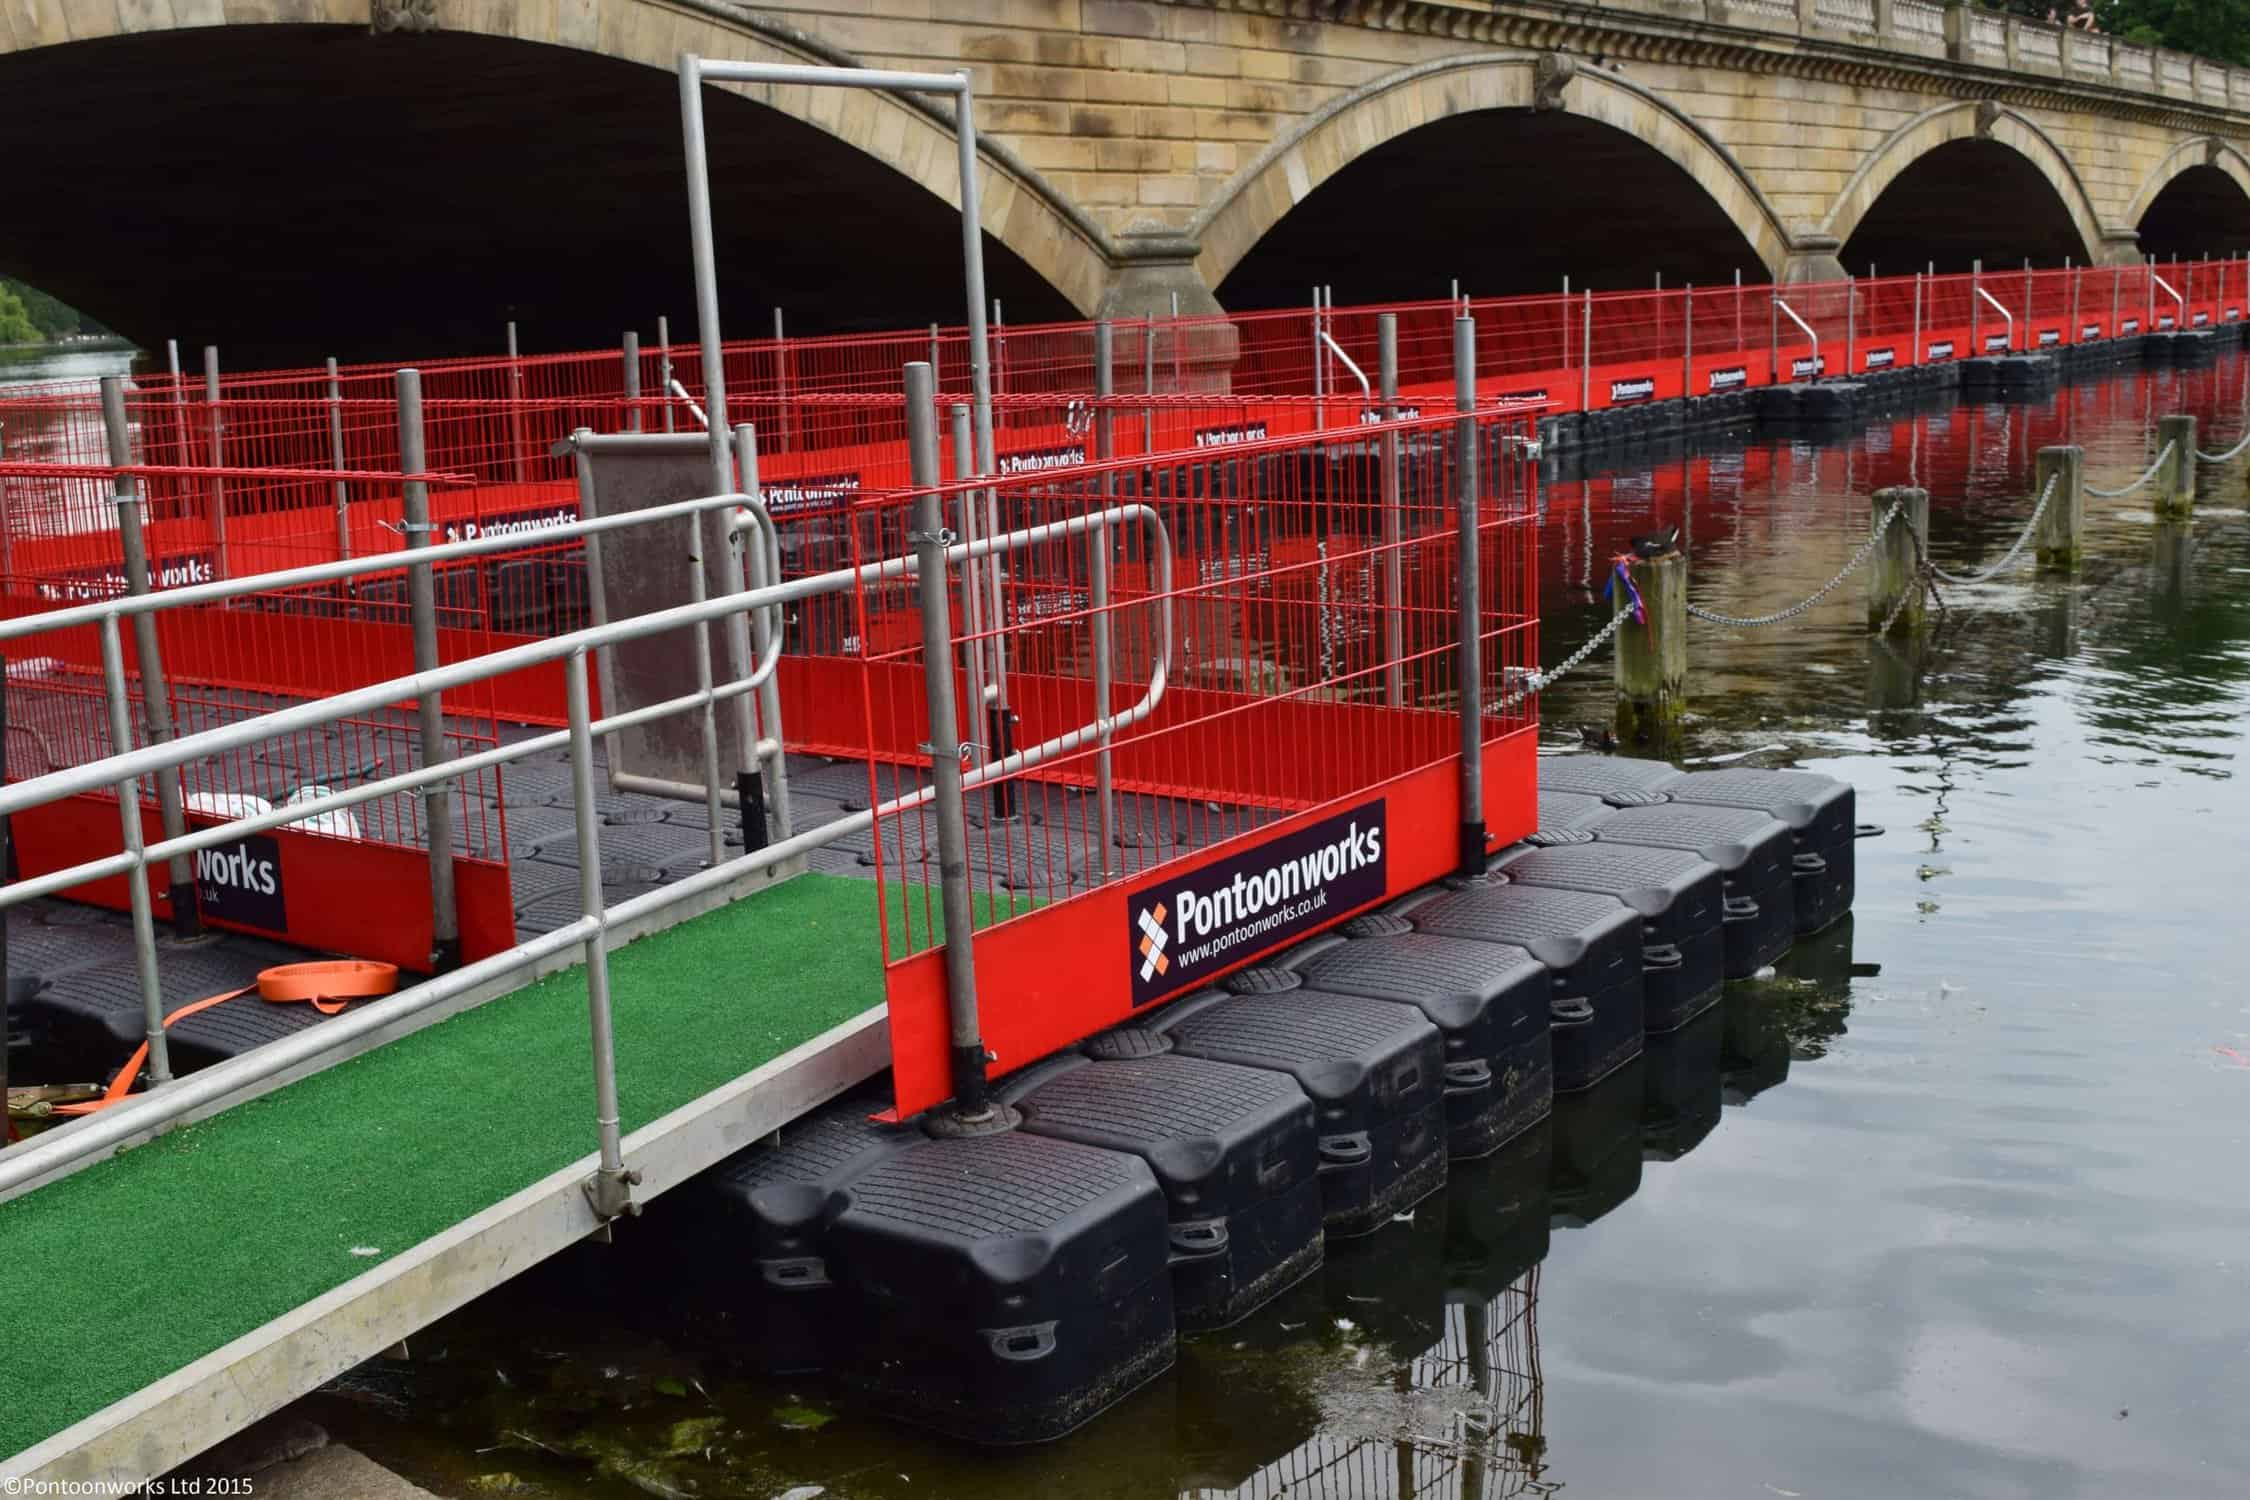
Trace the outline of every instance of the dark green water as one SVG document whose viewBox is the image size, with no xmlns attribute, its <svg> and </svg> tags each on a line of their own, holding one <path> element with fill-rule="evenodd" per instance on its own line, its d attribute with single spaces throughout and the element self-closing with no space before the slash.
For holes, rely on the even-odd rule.
<svg viewBox="0 0 2250 1500">
<path fill-rule="evenodd" d="M 997 1456 L 930 1441 L 872 1418 L 823 1385 L 749 1382 L 638 1325 L 635 1295 L 596 1248 L 496 1294 L 307 1408 L 341 1436 L 441 1493 L 576 1496 L 1492 1496 L 2189 1500 L 2250 1495 L 2250 990 L 2242 981 L 2250 904 L 2250 786 L 2239 773 L 2250 698 L 2250 464 L 2204 465 L 2193 525 L 2158 525 L 2143 499 L 2089 502 L 2088 559 L 2076 583 L 2038 579 L 2027 563 L 1992 584 L 1956 591 L 1920 649 L 1871 646 L 1856 581 L 1786 628 L 1750 634 L 1697 625 L 1687 760 L 1814 765 L 1858 785 L 1860 817 L 1889 829 L 1861 846 L 1855 916 L 1597 1091 L 1562 1102 L 1553 1125 L 1371 1239 L 1340 1248 L 1324 1274 L 1242 1327 L 1185 1344 L 1176 1373 L 1059 1445 Z M 1739 615 L 1781 607 L 1825 581 L 1867 533 L 1870 488 L 1917 478 L 1933 491 L 1932 553 L 1957 572 L 1997 558 L 2026 517 L 2032 452 L 2043 442 L 2083 442 L 2092 483 L 2113 488 L 2143 467 L 2155 413 L 2194 410 L 2213 449 L 2244 432 L 2245 368 L 2232 359 L 2216 369 L 2127 371 L 2028 407 L 1944 407 L 1823 445 L 1768 442 L 1547 487 L 1541 573 L 1550 662 L 1604 617 L 1593 591 L 1625 537 L 1679 520 L 1690 529 L 1698 602 Z M 1560 749 L 1610 709 L 1599 667 L 1547 695 L 1548 738 Z"/>
</svg>

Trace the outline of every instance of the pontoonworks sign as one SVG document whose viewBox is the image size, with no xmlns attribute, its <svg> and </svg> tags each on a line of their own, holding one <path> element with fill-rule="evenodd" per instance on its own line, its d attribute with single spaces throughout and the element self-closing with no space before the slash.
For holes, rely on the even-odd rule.
<svg viewBox="0 0 2250 1500">
<path fill-rule="evenodd" d="M 1199 870 L 1153 881 L 1130 894 L 1126 903 L 1132 1005 L 1139 1008 L 1207 982 L 1208 976 L 1266 952 L 1387 893 L 1386 802 L 1379 798 L 1261 843 Z"/>
</svg>

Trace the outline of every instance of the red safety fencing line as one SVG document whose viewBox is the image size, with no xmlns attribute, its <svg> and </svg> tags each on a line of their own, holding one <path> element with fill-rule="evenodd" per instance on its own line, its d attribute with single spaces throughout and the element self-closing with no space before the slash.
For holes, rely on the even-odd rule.
<svg viewBox="0 0 2250 1500">
<path fill-rule="evenodd" d="M 1111 533 L 1068 534 L 1004 554 L 996 577 L 955 569 L 951 590 L 961 739 L 981 747 L 972 764 L 1069 734 L 1096 719 L 1096 632 L 1110 639 L 1110 714 L 1132 710 L 1156 674 L 1166 613 L 1173 651 L 1162 694 L 1146 719 L 1118 728 L 1107 751 L 1117 801 L 1107 843 L 1094 790 L 1103 747 L 1090 741 L 971 791 L 965 821 L 985 1034 L 1002 1072 L 1253 959 L 1280 943 L 1447 872 L 1459 857 L 1457 487 L 1462 418 L 1435 417 L 939 487 L 929 493 L 949 519 L 991 495 L 991 522 L 1012 531 L 1145 504 L 1163 519 L 1171 551 L 1158 558 L 1144 520 L 1122 518 Z M 1533 826 L 1535 706 L 1510 690 L 1537 666 L 1534 473 L 1521 453 L 1528 415 L 1483 412 L 1469 419 L 1478 448 L 1482 664 L 1488 828 L 1514 838 Z M 908 583 L 862 581 L 850 599 L 857 649 L 825 662 L 798 657 L 790 714 L 823 700 L 857 708 L 874 806 L 924 784 L 929 738 L 918 595 Z M 947 1093 L 936 870 L 937 811 L 928 802 L 878 820 L 865 842 L 881 891 L 899 1109 L 912 1110 Z M 1173 883 L 1232 860 L 1282 859 L 1287 852 L 1302 887 L 1254 930 L 1227 937 L 1190 928 L 1164 964 L 1146 971 L 1141 918 Z M 855 564 L 902 550 L 920 494 L 869 497 L 852 507 Z M 1095 976 L 1059 983 L 1053 952 L 1093 952 Z M 1385 442 L 1400 448 L 1395 502 L 1383 481 Z M 976 712 L 976 682 L 992 685 L 989 710 Z"/>
</svg>

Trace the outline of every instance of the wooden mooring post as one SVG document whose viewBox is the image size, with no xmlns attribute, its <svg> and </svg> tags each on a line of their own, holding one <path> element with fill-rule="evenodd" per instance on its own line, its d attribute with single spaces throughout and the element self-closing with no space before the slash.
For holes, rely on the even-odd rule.
<svg viewBox="0 0 2250 1500">
<path fill-rule="evenodd" d="M 2081 559 L 2084 512 L 2084 449 L 2073 444 L 2042 447 L 2037 454 L 2033 495 L 2034 505 L 2052 482 L 2056 490 L 2048 497 L 2035 540 L 2037 566 L 2043 570 L 2076 572 Z"/>
<path fill-rule="evenodd" d="M 1635 744 L 1659 743 L 1675 736 L 1685 715 L 1687 662 L 1687 558 L 1675 550 L 1653 558 L 1633 558 L 1625 567 L 1645 606 L 1646 622 L 1625 621 L 1619 625 L 1613 659 L 1617 694 L 1616 727 L 1619 738 Z M 1631 610 L 1632 600 L 1621 588 L 1614 603 L 1619 611 Z"/>
<path fill-rule="evenodd" d="M 2191 413 L 2159 417 L 2156 438 L 2160 453 L 2169 442 L 2170 450 L 2156 477 L 2154 489 L 2156 513 L 2161 516 L 2182 517 L 2192 513 L 2196 497 L 2196 463 L 2197 421 Z"/>
<path fill-rule="evenodd" d="M 1871 526 L 1879 528 L 1895 504 L 1901 508 L 1896 520 L 1882 533 L 1869 564 L 1868 616 L 1871 627 L 1880 631 L 1889 620 L 1892 629 L 1917 634 L 1924 624 L 1926 597 L 1920 573 L 1928 532 L 1928 494 L 1925 489 L 1904 486 L 1879 489 L 1872 495 Z"/>
</svg>

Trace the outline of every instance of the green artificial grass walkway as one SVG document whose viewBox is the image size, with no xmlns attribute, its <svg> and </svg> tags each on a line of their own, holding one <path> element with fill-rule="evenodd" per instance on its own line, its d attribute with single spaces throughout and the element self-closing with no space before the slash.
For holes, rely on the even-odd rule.
<svg viewBox="0 0 2250 1500">
<path fill-rule="evenodd" d="M 571 969 L 0 1206 L 0 1290 L 8 1351 L 0 1363 L 0 1455 L 16 1453 L 592 1152 L 596 1146 L 583 970 Z M 809 874 L 620 949 L 610 956 L 622 1125 L 630 1132 L 883 1001 L 876 890 L 871 882 Z"/>
</svg>

